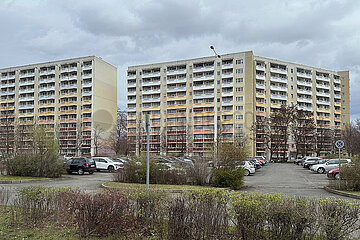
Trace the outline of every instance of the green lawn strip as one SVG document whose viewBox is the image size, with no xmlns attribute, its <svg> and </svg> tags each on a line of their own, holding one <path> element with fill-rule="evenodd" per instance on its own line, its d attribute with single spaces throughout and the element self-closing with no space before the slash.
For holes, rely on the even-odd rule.
<svg viewBox="0 0 360 240">
<path fill-rule="evenodd" d="M 214 187 L 204 186 L 184 185 L 176 185 L 156 184 L 151 184 L 150 183 L 149 188 L 155 190 L 198 190 L 215 189 Z M 146 185 L 145 184 L 133 183 L 110 182 L 106 182 L 104 185 L 107 187 L 114 188 L 134 189 L 146 189 Z"/>
<path fill-rule="evenodd" d="M 359 195 L 360 197 L 360 192 L 350 191 L 342 191 L 344 192 L 356 195 Z"/>
<path fill-rule="evenodd" d="M 48 179 L 50 178 L 40 177 L 36 177 L 22 176 L 18 176 L 4 175 L 0 175 L 0 181 L 13 181 L 17 180 L 15 181 L 22 180 L 41 180 Z"/>
</svg>

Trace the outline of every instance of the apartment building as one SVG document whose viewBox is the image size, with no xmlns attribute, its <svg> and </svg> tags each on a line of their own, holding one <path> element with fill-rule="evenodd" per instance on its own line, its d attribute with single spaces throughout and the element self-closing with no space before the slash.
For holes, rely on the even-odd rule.
<svg viewBox="0 0 360 240">
<path fill-rule="evenodd" d="M 96 132 L 101 132 L 105 133 L 113 127 L 116 122 L 117 100 L 117 68 L 98 57 L 89 56 L 85 57 L 7 68 L 0 69 L 0 103 L 1 149 L 8 148 L 13 149 L 15 144 L 14 137 L 24 136 L 21 140 L 24 150 L 29 146 L 31 128 L 35 125 L 44 126 L 49 134 L 53 134 L 59 141 L 60 154 L 65 156 L 84 155 L 93 155 L 95 150 L 94 139 Z M 5 133 L 13 133 L 13 136 L 9 137 L 5 145 L 4 138 Z"/>
<path fill-rule="evenodd" d="M 221 59 L 213 56 L 193 59 L 128 67 L 127 79 L 128 83 L 128 134 L 131 151 L 138 152 L 145 148 L 145 139 L 143 135 L 141 120 L 144 114 L 149 114 L 151 120 L 150 143 L 150 150 L 154 153 L 179 153 L 201 155 L 208 151 L 212 144 L 219 139 L 232 142 L 245 137 L 249 139 L 253 134 L 252 127 L 255 121 L 268 116 L 283 105 L 296 105 L 299 109 L 312 112 L 316 121 L 317 127 L 321 129 L 332 129 L 338 138 L 343 126 L 350 121 L 349 84 L 349 72 L 329 70 L 262 57 L 254 56 L 252 51 L 221 55 Z M 267 151 L 259 131 L 255 141 L 249 141 L 252 155 L 267 156 Z M 322 153 L 328 153 L 332 147 L 330 142 L 325 142 Z M 290 141 L 286 150 L 289 154 L 296 146 Z"/>
</svg>

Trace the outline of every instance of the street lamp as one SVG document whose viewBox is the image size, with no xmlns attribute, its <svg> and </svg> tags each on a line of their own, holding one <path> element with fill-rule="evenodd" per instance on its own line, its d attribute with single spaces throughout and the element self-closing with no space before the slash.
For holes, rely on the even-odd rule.
<svg viewBox="0 0 360 240">
<path fill-rule="evenodd" d="M 217 68 L 216 70 L 217 64 L 216 59 L 221 57 L 215 50 L 214 46 L 210 46 L 210 48 L 214 53 L 215 57 L 214 62 L 214 100 L 214 167 L 217 167 L 217 134 L 218 130 L 217 117 Z"/>
</svg>

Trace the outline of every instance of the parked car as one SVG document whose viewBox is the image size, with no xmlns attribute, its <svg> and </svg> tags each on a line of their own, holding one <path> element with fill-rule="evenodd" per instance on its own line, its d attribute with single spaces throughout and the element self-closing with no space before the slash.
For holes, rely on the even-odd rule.
<svg viewBox="0 0 360 240">
<path fill-rule="evenodd" d="M 268 164 L 268 162 L 265 157 L 261 156 L 255 156 L 256 159 L 261 162 L 265 165 L 267 162 Z"/>
<path fill-rule="evenodd" d="M 127 163 L 128 165 L 128 161 L 122 158 L 112 158 L 111 160 L 115 163 L 117 163 L 121 165 L 122 166 L 126 165 Z"/>
<path fill-rule="evenodd" d="M 310 167 L 317 164 L 321 164 L 326 162 L 328 160 L 317 157 L 313 157 L 315 158 L 310 158 L 304 161 L 303 166 L 305 168 L 311 169 L 310 168 Z"/>
<path fill-rule="evenodd" d="M 339 159 L 331 159 L 326 162 L 327 163 L 313 165 L 310 169 L 315 172 L 320 173 L 324 173 L 332 169 L 340 167 L 339 166 Z M 349 159 L 341 159 L 341 164 L 347 164 L 351 162 L 351 160 Z"/>
<path fill-rule="evenodd" d="M 331 179 L 335 179 L 338 180 L 342 177 L 340 177 L 340 173 L 339 168 L 335 168 L 330 170 L 327 172 L 327 177 Z"/>
<path fill-rule="evenodd" d="M 249 176 L 250 174 L 254 174 L 256 171 L 254 165 L 252 164 L 248 161 L 244 161 L 243 164 L 239 165 L 239 167 L 244 168 L 245 173 L 244 171 L 245 176 Z"/>
<path fill-rule="evenodd" d="M 98 171 L 102 170 L 106 170 L 110 172 L 113 172 L 118 170 L 118 169 L 123 167 L 123 164 L 117 163 L 118 162 L 113 162 L 110 158 L 106 157 L 93 157 L 92 159 L 95 161 L 96 165 L 96 170 Z"/>
<path fill-rule="evenodd" d="M 78 158 L 72 158 L 68 160 L 66 164 L 67 166 L 66 170 L 70 175 L 72 172 L 76 172 L 80 175 L 82 175 L 86 172 L 90 173 L 88 174 L 92 174 L 95 172 L 96 168 L 96 164 L 93 159 L 80 157 Z"/>
<path fill-rule="evenodd" d="M 256 168 L 256 169 L 260 169 L 262 167 L 262 163 L 256 159 L 254 158 L 250 158 L 246 160 L 252 163 L 253 163 Z"/>
<path fill-rule="evenodd" d="M 303 158 L 299 158 L 294 160 L 294 164 L 300 165 L 303 160 Z"/>
</svg>

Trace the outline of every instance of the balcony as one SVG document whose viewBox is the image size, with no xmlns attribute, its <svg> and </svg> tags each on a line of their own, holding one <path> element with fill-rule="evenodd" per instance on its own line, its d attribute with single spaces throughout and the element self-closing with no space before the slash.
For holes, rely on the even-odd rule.
<svg viewBox="0 0 360 240">
<path fill-rule="evenodd" d="M 85 73 L 87 74 L 83 73 L 82 77 L 83 79 L 88 78 L 92 78 L 93 76 L 93 74 L 91 73 Z"/>
<path fill-rule="evenodd" d="M 302 81 L 297 81 L 297 85 L 302 86 L 312 87 L 312 82 Z"/>
<path fill-rule="evenodd" d="M 187 81 L 187 79 L 185 78 L 178 78 L 174 79 L 169 79 L 168 78 L 167 83 L 186 83 Z"/>
<path fill-rule="evenodd" d="M 16 93 L 15 92 L 13 89 L 12 91 L 0 92 L 0 96 L 12 95 Z"/>
<path fill-rule="evenodd" d="M 5 76 L 1 76 L 0 80 L 1 79 L 2 80 L 8 80 L 8 76 L 6 74 Z"/>
<path fill-rule="evenodd" d="M 299 102 L 312 103 L 312 98 L 308 98 L 298 97 L 297 100 L 297 102 Z"/>
<path fill-rule="evenodd" d="M 312 78 L 312 75 L 304 72 L 297 72 L 297 76 L 310 79 Z"/>
<path fill-rule="evenodd" d="M 263 80 L 265 80 L 265 75 L 256 74 L 256 79 Z"/>
<path fill-rule="evenodd" d="M 208 71 L 212 71 L 214 70 L 214 66 L 213 65 L 211 66 L 207 66 L 195 68 L 193 68 L 193 72 L 199 72 Z"/>
<path fill-rule="evenodd" d="M 286 74 L 287 74 L 287 70 L 286 69 L 276 68 L 270 68 L 270 71 L 275 73 Z"/>
<path fill-rule="evenodd" d="M 129 83 L 128 81 L 127 87 L 136 87 L 136 82 L 131 82 Z M 84 86 L 84 83 L 83 84 Z"/>
<path fill-rule="evenodd" d="M 92 65 L 90 64 L 88 65 L 84 65 L 82 66 L 82 70 L 91 70 L 92 69 Z"/>
<path fill-rule="evenodd" d="M 34 92 L 34 88 L 30 88 L 22 89 L 20 87 L 19 92 L 19 94 L 28 93 L 33 93 Z"/>
<path fill-rule="evenodd" d="M 283 78 L 272 76 L 270 76 L 270 80 L 272 81 L 284 83 L 287 83 L 287 78 Z"/>
<path fill-rule="evenodd" d="M 271 94 L 271 98 L 274 99 L 283 100 L 287 100 L 288 99 L 287 95 L 281 95 Z"/>
<path fill-rule="evenodd" d="M 25 97 L 19 97 L 19 101 L 30 101 L 34 100 L 34 96 L 29 96 Z"/>
<path fill-rule="evenodd" d="M 160 80 L 156 80 L 158 81 L 145 81 L 147 82 L 143 81 L 142 84 L 142 86 L 147 86 L 160 85 L 161 81 L 160 83 Z"/>
<path fill-rule="evenodd" d="M 227 92 L 222 92 L 221 96 L 225 97 L 229 96 L 233 96 L 233 91 L 229 91 Z"/>
<path fill-rule="evenodd" d="M 208 98 L 213 98 L 214 97 L 214 93 L 207 93 L 205 94 L 199 94 L 195 95 L 194 93 L 193 98 L 193 99 L 197 99 Z"/>
<path fill-rule="evenodd" d="M 31 72 L 26 72 L 28 73 L 20 73 L 19 76 L 21 78 L 34 77 L 35 76 L 35 72 L 29 73 Z"/>
<path fill-rule="evenodd" d="M 256 65 L 256 70 L 265 71 L 265 66 L 261 65 Z"/>
<path fill-rule="evenodd" d="M 317 83 L 316 86 L 318 88 L 324 89 L 328 89 L 329 90 L 330 89 L 330 85 L 320 84 Z"/>
<path fill-rule="evenodd" d="M 272 90 L 279 91 L 285 91 L 286 92 L 287 91 L 287 87 L 278 86 L 270 85 L 270 89 Z"/>
<path fill-rule="evenodd" d="M 330 97 L 330 93 L 322 92 L 317 92 L 316 94 L 317 96 L 326 97 Z"/>
<path fill-rule="evenodd" d="M 127 79 L 129 80 L 133 80 L 136 79 L 136 74 L 132 74 L 134 75 L 127 75 Z"/>
<path fill-rule="evenodd" d="M 316 100 L 316 103 L 322 105 L 330 105 L 330 101 L 322 100 Z"/>
<path fill-rule="evenodd" d="M 221 86 L 224 87 L 233 87 L 233 82 L 222 82 Z M 212 86 L 214 86 L 213 84 Z"/>
<path fill-rule="evenodd" d="M 222 78 L 228 78 L 233 77 L 233 72 L 225 72 L 227 73 L 222 73 Z"/>
<path fill-rule="evenodd" d="M 54 77 L 52 78 L 47 78 L 39 79 L 39 83 L 51 83 L 55 82 L 55 78 Z"/>
<path fill-rule="evenodd" d="M 214 84 L 204 84 L 202 85 L 193 85 L 193 90 L 197 90 L 210 89 L 214 89 Z"/>
<path fill-rule="evenodd" d="M 341 99 L 341 95 L 339 94 L 334 94 L 334 98 L 339 99 Z"/>
<path fill-rule="evenodd" d="M 175 92 L 182 91 L 186 91 L 186 87 L 176 87 L 174 88 L 167 88 L 167 92 Z"/>
<path fill-rule="evenodd" d="M 143 89 L 142 93 L 144 94 L 142 95 L 153 94 L 160 94 L 161 93 L 161 89 L 159 88 L 160 89 L 155 89 L 145 90 Z"/>
<path fill-rule="evenodd" d="M 214 80 L 214 76 L 213 74 L 211 75 L 196 76 L 193 77 L 193 81 L 206 80 Z"/>
<path fill-rule="evenodd" d="M 128 99 L 127 102 L 130 103 L 136 103 L 136 98 L 134 99 Z"/>
<path fill-rule="evenodd" d="M 156 72 L 145 73 L 143 72 L 142 76 L 144 77 L 142 78 L 155 77 L 160 77 L 160 71 Z"/>
<path fill-rule="evenodd" d="M 324 81 L 330 81 L 330 78 L 329 77 L 321 76 L 316 75 L 316 79 Z"/>
<path fill-rule="evenodd" d="M 91 96 L 92 95 L 92 91 L 83 91 L 82 94 L 82 96 Z"/>
<path fill-rule="evenodd" d="M 233 64 L 231 63 L 229 64 L 224 64 L 222 65 L 222 69 L 232 69 L 233 68 Z"/>
<path fill-rule="evenodd" d="M 39 99 L 41 100 L 46 99 L 54 99 L 55 98 L 55 94 L 52 94 L 48 95 L 39 95 Z"/>
<path fill-rule="evenodd" d="M 185 69 L 181 69 L 171 70 L 167 71 L 167 75 L 173 75 L 182 74 L 186 74 L 186 67 Z"/>
<path fill-rule="evenodd" d="M 222 101 L 221 106 L 232 106 L 233 105 L 233 101 Z"/>
<path fill-rule="evenodd" d="M 303 106 L 299 106 L 298 104 L 298 110 L 311 111 L 312 111 L 312 107 Z"/>
<path fill-rule="evenodd" d="M 341 91 L 341 88 L 339 87 L 335 87 L 334 85 L 334 91 Z"/>
<path fill-rule="evenodd" d="M 144 103 L 151 102 L 160 102 L 161 100 L 161 98 L 143 98 L 142 102 Z"/>
<path fill-rule="evenodd" d="M 301 89 L 298 88 L 297 91 L 297 93 L 301 94 L 312 95 L 312 91 L 311 90 Z"/>
<path fill-rule="evenodd" d="M 334 83 L 341 84 L 341 80 L 339 79 L 334 79 Z"/>
<path fill-rule="evenodd" d="M 77 102 L 75 101 L 69 101 L 65 102 L 61 102 L 60 105 L 61 106 L 68 106 L 77 105 Z"/>
<path fill-rule="evenodd" d="M 136 95 L 136 91 L 128 91 L 128 95 L 127 93 L 128 96 L 132 96 Z"/>
<path fill-rule="evenodd" d="M 33 109 L 34 108 L 34 104 L 30 104 L 26 105 L 19 105 L 19 109 Z"/>
<path fill-rule="evenodd" d="M 263 89 L 265 89 L 265 85 L 264 84 L 260 84 L 256 83 L 256 88 Z"/>
<path fill-rule="evenodd" d="M 77 84 L 64 84 L 66 85 L 61 85 L 60 88 L 60 90 L 69 89 L 77 88 Z"/>
<path fill-rule="evenodd" d="M 19 85 L 22 86 L 29 85 L 33 85 L 34 84 L 34 80 L 29 80 L 25 81 L 19 81 Z"/>
</svg>

